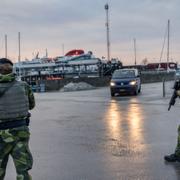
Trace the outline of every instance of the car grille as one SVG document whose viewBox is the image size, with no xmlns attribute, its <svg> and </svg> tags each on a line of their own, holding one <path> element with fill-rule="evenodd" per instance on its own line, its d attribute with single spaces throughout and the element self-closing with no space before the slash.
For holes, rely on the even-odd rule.
<svg viewBox="0 0 180 180">
<path fill-rule="evenodd" d="M 116 82 L 116 84 L 120 86 L 129 85 L 129 82 Z"/>
</svg>

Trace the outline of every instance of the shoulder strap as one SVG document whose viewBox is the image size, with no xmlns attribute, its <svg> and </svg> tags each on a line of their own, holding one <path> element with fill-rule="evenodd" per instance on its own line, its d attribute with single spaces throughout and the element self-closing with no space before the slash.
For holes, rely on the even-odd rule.
<svg viewBox="0 0 180 180">
<path fill-rule="evenodd" d="M 7 88 L 6 87 L 4 91 L 0 93 L 0 98 L 12 87 L 15 83 L 17 81 L 14 80 Z"/>
</svg>

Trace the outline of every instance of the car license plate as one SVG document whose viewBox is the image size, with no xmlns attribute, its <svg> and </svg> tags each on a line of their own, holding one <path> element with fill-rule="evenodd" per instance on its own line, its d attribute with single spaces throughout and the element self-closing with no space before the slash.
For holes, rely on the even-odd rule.
<svg viewBox="0 0 180 180">
<path fill-rule="evenodd" d="M 120 89 L 120 92 L 124 92 L 126 90 L 124 89 Z"/>
</svg>

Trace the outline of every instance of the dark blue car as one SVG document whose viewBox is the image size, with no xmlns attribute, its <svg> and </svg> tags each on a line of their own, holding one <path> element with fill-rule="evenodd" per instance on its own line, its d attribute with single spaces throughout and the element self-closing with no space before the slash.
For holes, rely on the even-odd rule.
<svg viewBox="0 0 180 180">
<path fill-rule="evenodd" d="M 117 69 L 119 70 L 115 70 L 113 74 L 111 79 L 110 86 L 111 96 L 114 96 L 115 94 L 128 93 L 136 95 L 141 92 L 141 81 L 139 73 L 137 69 Z"/>
</svg>

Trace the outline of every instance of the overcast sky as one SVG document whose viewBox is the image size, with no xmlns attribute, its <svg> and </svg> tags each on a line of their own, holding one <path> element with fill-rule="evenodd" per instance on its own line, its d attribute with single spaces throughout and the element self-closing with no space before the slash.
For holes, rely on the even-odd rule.
<svg viewBox="0 0 180 180">
<path fill-rule="evenodd" d="M 179 9 L 180 5 L 180 0 L 94 0 L 0 0 L 0 56 L 3 57 L 5 53 L 5 44 L 4 35 L 7 34 L 8 38 L 8 57 L 14 60 L 17 60 L 18 54 L 18 32 L 21 32 L 22 59 L 32 59 L 33 55 L 39 51 L 41 57 L 45 55 L 45 50 L 47 47 L 49 56 L 54 57 L 63 55 L 63 44 L 65 53 L 72 49 L 83 49 L 86 51 L 92 51 L 96 57 L 107 56 L 106 49 L 106 35 L 105 18 L 106 20 L 104 6 L 108 1 L 110 8 L 109 12 L 110 16 L 110 29 L 111 51 L 111 57 L 118 58 L 125 64 L 134 64 L 134 56 L 133 39 L 136 38 L 137 50 L 137 63 L 141 65 L 142 59 L 147 58 L 149 62 L 155 62 L 159 61 L 168 19 L 170 19 L 170 58 L 174 61 L 180 61 L 180 13 Z M 166 47 L 162 58 L 166 59 L 167 47 Z"/>
</svg>

